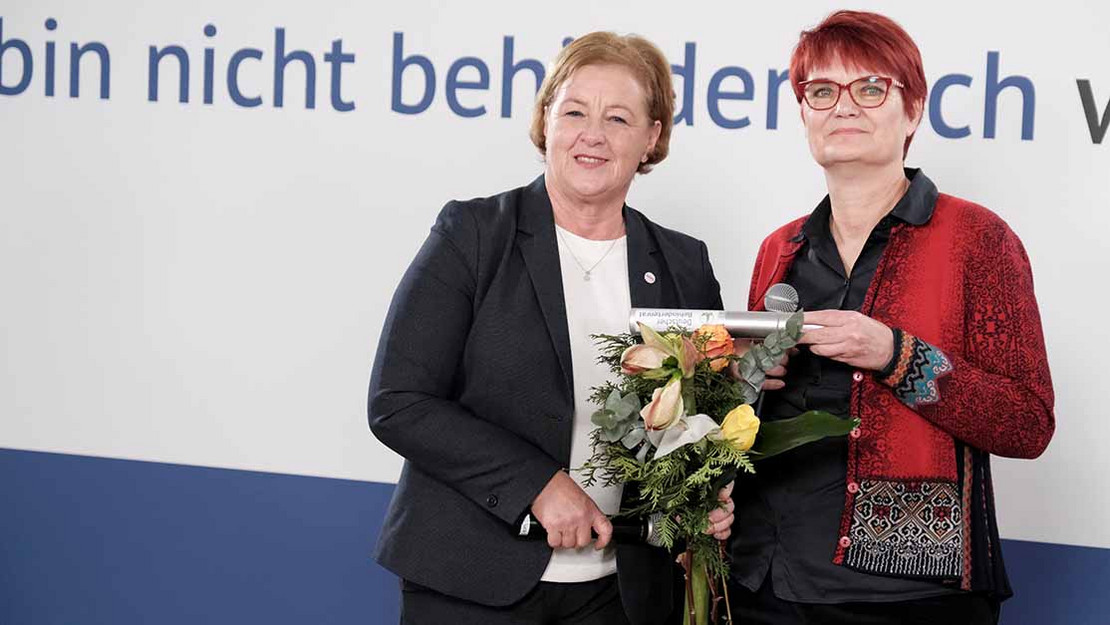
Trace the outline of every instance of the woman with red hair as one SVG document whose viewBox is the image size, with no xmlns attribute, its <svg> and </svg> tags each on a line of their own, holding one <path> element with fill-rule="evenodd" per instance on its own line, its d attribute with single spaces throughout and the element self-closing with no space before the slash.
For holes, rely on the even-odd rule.
<svg viewBox="0 0 1110 625">
<path fill-rule="evenodd" d="M 1012 595 L 1003 564 L 994 508 L 989 455 L 1034 459 L 1044 451 L 1054 431 L 1053 393 L 1028 259 L 1018 238 L 998 216 L 983 207 L 943 193 L 920 170 L 903 168 L 905 156 L 922 116 L 927 89 L 919 49 L 898 23 L 875 13 L 840 11 L 803 33 L 790 61 L 790 74 L 812 156 L 824 170 L 828 194 L 809 215 L 779 228 L 763 242 L 753 271 L 749 308 L 759 310 L 770 285 L 783 281 L 797 288 L 807 323 L 822 327 L 805 333 L 784 380 L 786 388 L 766 394 L 760 417 L 770 421 L 818 408 L 861 423 L 847 439 L 827 439 L 767 461 L 747 484 L 739 484 L 733 542 L 733 608 L 745 623 L 996 623 L 1000 601 Z"/>
</svg>

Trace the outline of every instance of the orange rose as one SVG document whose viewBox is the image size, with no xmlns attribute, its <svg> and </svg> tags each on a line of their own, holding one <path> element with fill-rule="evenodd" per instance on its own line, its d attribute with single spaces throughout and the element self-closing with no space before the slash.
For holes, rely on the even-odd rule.
<svg viewBox="0 0 1110 625">
<path fill-rule="evenodd" d="M 723 325 L 703 325 L 696 330 L 696 335 L 706 338 L 704 349 L 705 357 L 711 359 L 710 366 L 715 371 L 719 371 L 728 365 L 728 359 L 724 357 L 734 352 L 734 340 Z"/>
</svg>

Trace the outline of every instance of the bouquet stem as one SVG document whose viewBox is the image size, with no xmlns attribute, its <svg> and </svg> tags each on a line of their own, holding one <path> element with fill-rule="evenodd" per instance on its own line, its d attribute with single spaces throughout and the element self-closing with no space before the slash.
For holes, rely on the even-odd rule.
<svg viewBox="0 0 1110 625">
<path fill-rule="evenodd" d="M 684 625 L 709 625 L 709 596 L 708 579 L 705 564 L 700 557 L 695 557 L 692 551 L 687 551 L 684 558 L 684 565 L 686 569 L 686 584 L 687 598 Z"/>
<path fill-rule="evenodd" d="M 731 607 L 728 594 L 728 588 L 729 580 L 727 576 L 721 580 L 722 584 L 721 585 L 723 597 L 725 604 L 727 620 L 725 622 L 726 625 L 733 625 L 733 620 L 731 612 Z M 719 542 L 718 547 L 722 560 L 725 556 L 723 542 Z M 716 618 L 716 610 L 714 610 L 714 618 Z"/>
<path fill-rule="evenodd" d="M 717 580 L 711 580 L 708 566 L 703 557 L 696 556 L 689 550 L 681 557 L 686 574 L 686 601 L 683 625 L 717 625 L 719 616 L 719 602 L 723 600 L 725 604 L 726 619 L 723 621 L 724 625 L 733 625 L 731 608 L 728 603 L 727 576 Z M 723 558 L 723 544 L 718 544 L 718 548 Z"/>
</svg>

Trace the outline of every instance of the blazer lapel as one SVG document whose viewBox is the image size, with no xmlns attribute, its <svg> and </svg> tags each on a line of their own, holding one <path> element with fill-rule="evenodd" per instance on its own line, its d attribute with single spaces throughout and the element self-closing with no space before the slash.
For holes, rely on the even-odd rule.
<svg viewBox="0 0 1110 625">
<path fill-rule="evenodd" d="M 627 240 L 630 295 L 632 306 L 638 308 L 663 308 L 664 281 L 670 281 L 671 277 L 662 261 L 660 251 L 655 239 L 648 230 L 642 215 L 634 209 L 625 206 L 624 211 L 625 225 Z M 666 305 L 676 306 L 677 302 Z"/>
<path fill-rule="evenodd" d="M 518 237 L 518 245 L 531 280 L 568 388 L 573 390 L 573 379 L 568 328 L 558 249 L 555 236 L 553 212 L 542 174 L 524 190 L 518 218 L 518 229 L 524 236 Z"/>
</svg>

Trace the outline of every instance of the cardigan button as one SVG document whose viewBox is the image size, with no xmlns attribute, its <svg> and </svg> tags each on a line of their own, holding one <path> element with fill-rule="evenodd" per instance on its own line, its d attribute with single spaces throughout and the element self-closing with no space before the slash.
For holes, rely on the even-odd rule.
<svg viewBox="0 0 1110 625">
<path fill-rule="evenodd" d="M 854 381 L 859 382 L 863 380 L 864 376 L 862 372 L 858 371 L 857 371 L 855 372 L 854 372 L 852 377 Z"/>
<path fill-rule="evenodd" d="M 860 427 L 856 427 L 850 431 L 849 436 L 854 439 L 859 439 L 862 435 Z"/>
<path fill-rule="evenodd" d="M 839 539 L 838 543 L 841 548 L 848 548 L 851 544 L 851 540 L 848 536 L 843 536 Z"/>
<path fill-rule="evenodd" d="M 855 482 L 849 482 L 847 485 L 847 489 L 849 493 L 855 494 L 859 492 L 860 488 L 859 484 Z"/>
<path fill-rule="evenodd" d="M 486 502 L 487 506 L 491 508 L 495 507 L 499 504 L 499 500 L 496 494 L 492 494 L 487 497 Z"/>
</svg>

